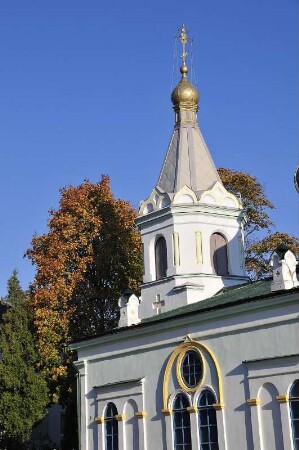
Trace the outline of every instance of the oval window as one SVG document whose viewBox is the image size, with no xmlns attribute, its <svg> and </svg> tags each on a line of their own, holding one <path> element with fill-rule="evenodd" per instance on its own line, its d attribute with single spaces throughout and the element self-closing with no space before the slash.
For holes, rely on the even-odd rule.
<svg viewBox="0 0 299 450">
<path fill-rule="evenodd" d="M 197 351 L 191 350 L 187 351 L 182 359 L 181 366 L 181 372 L 182 378 L 184 382 L 188 388 L 194 388 L 199 385 L 202 379 L 203 375 L 203 363 L 200 355 Z"/>
</svg>

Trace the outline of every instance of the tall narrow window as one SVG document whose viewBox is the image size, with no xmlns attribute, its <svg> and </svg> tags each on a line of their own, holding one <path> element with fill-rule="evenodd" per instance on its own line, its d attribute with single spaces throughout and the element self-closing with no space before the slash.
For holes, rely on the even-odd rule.
<svg viewBox="0 0 299 450">
<path fill-rule="evenodd" d="M 200 396 L 198 403 L 198 418 L 199 422 L 200 442 L 200 450 L 219 450 L 218 441 L 218 434 L 217 427 L 216 412 L 213 406 L 216 401 L 214 395 L 208 390 L 204 390 Z"/>
<path fill-rule="evenodd" d="M 166 242 L 165 238 L 161 236 L 157 240 L 155 246 L 155 253 L 156 275 L 156 280 L 158 280 L 167 276 L 167 249 Z"/>
<path fill-rule="evenodd" d="M 227 246 L 227 242 L 223 235 L 219 233 L 214 233 L 211 237 L 210 245 L 211 251 L 211 259 L 212 265 L 214 272 L 218 275 L 228 275 L 228 265 Z"/>
<path fill-rule="evenodd" d="M 299 380 L 296 380 L 293 385 L 290 391 L 290 399 L 289 397 L 290 407 L 291 422 L 292 428 L 292 434 L 293 440 L 294 450 L 299 450 Z"/>
<path fill-rule="evenodd" d="M 105 450 L 117 450 L 119 449 L 118 442 L 118 422 L 115 417 L 118 414 L 116 406 L 112 403 L 109 403 L 107 406 L 105 416 L 105 434 L 106 446 Z"/>
<path fill-rule="evenodd" d="M 188 405 L 190 407 L 188 399 L 184 394 L 178 394 L 174 402 L 173 409 L 173 417 L 174 439 L 174 450 L 192 450 L 191 437 L 190 419 L 190 415 L 187 409 Z"/>
</svg>

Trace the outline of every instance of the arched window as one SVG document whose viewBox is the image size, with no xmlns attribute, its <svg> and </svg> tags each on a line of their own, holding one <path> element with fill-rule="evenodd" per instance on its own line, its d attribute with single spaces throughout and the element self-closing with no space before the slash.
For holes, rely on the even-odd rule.
<svg viewBox="0 0 299 450">
<path fill-rule="evenodd" d="M 187 409 L 190 405 L 187 397 L 183 394 L 178 394 L 174 402 L 173 409 L 173 417 L 174 439 L 174 450 L 192 450 L 191 438 L 190 419 L 190 415 Z"/>
<path fill-rule="evenodd" d="M 118 442 L 118 422 L 115 417 L 118 413 L 116 406 L 112 403 L 108 403 L 105 414 L 105 434 L 106 446 L 105 450 L 117 450 L 119 449 Z"/>
<path fill-rule="evenodd" d="M 166 242 L 165 238 L 161 236 L 157 240 L 155 244 L 155 253 L 156 275 L 156 280 L 158 280 L 167 276 L 167 249 Z"/>
<path fill-rule="evenodd" d="M 211 259 L 212 265 L 214 272 L 218 275 L 228 275 L 228 265 L 227 246 L 227 242 L 225 238 L 222 234 L 218 233 L 214 233 L 211 237 L 210 243 L 211 253 Z"/>
<path fill-rule="evenodd" d="M 293 440 L 294 450 L 299 450 L 299 380 L 296 380 L 292 386 L 290 392 L 289 403 L 290 401 L 290 413 L 291 417 L 292 433 Z"/>
<path fill-rule="evenodd" d="M 200 445 L 200 450 L 218 450 L 218 434 L 217 427 L 216 412 L 213 406 L 216 401 L 214 395 L 208 390 L 204 390 L 201 394 L 198 401 L 198 419 L 199 423 Z"/>
</svg>

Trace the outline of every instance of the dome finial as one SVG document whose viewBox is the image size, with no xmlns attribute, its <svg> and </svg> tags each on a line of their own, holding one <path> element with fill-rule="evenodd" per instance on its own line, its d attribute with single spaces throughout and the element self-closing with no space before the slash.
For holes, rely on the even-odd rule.
<svg viewBox="0 0 299 450">
<path fill-rule="evenodd" d="M 188 36 L 187 31 L 184 24 L 182 24 L 182 26 L 180 30 L 180 34 L 177 36 L 175 36 L 178 40 L 179 38 L 182 44 L 182 52 L 181 56 L 182 60 L 182 65 L 180 69 L 180 71 L 183 77 L 186 77 L 187 71 L 188 73 L 188 68 L 186 64 L 186 58 L 188 54 L 186 51 L 186 44 L 191 40 Z"/>
<path fill-rule="evenodd" d="M 188 36 L 187 31 L 184 24 L 183 24 L 180 30 L 180 34 L 175 37 L 181 41 L 182 45 L 182 52 L 181 56 L 182 60 L 182 65 L 180 70 L 182 77 L 178 85 L 174 89 L 171 95 L 171 99 L 174 106 L 174 110 L 177 112 L 180 110 L 191 110 L 195 112 L 198 110 L 198 106 L 199 96 L 197 89 L 190 83 L 187 77 L 188 69 L 186 62 L 187 53 L 186 50 L 186 44 L 192 40 Z"/>
</svg>

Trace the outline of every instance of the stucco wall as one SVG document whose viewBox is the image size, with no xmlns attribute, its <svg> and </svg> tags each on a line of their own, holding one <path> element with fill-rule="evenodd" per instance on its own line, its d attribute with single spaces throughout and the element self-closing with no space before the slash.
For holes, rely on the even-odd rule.
<svg viewBox="0 0 299 450">
<path fill-rule="evenodd" d="M 107 401 L 114 401 L 119 413 L 128 415 L 119 424 L 121 436 L 121 447 L 130 450 L 138 448 L 152 450 L 173 448 L 171 415 L 161 412 L 166 407 L 171 410 L 171 400 L 180 388 L 176 379 L 175 362 L 170 372 L 169 382 L 165 383 L 165 370 L 172 352 L 186 339 L 199 344 L 206 367 L 206 374 L 198 391 L 190 395 L 192 403 L 204 385 L 214 389 L 219 405 L 217 416 L 220 449 L 235 450 L 270 449 L 269 445 L 275 448 L 288 450 L 292 448 L 287 404 L 278 402 L 274 395 L 275 411 L 266 411 L 267 398 L 275 392 L 280 396 L 286 395 L 292 382 L 299 377 L 299 360 L 297 355 L 299 338 L 298 315 L 298 303 L 293 295 L 274 305 L 260 301 L 253 305 L 200 314 L 146 327 L 137 327 L 133 333 L 123 332 L 103 338 L 101 343 L 95 340 L 80 346 L 78 366 L 81 374 L 81 450 L 104 449 L 103 440 L 104 425 L 95 421 L 96 416 L 102 418 Z M 133 407 L 127 403 L 130 398 L 138 412 L 147 412 L 147 417 L 138 419 L 138 444 L 126 443 L 126 432 L 134 421 Z M 196 413 L 192 413 L 191 423 L 193 430 L 193 447 L 198 448 Z M 272 417 L 279 421 L 274 425 L 282 430 L 279 443 L 273 429 Z M 261 405 L 248 404 L 247 399 L 261 399 Z M 167 405 L 163 404 L 163 382 L 167 393 Z M 127 422 L 129 409 L 131 416 L 131 425 Z M 223 397 L 219 391 L 221 382 L 223 386 Z M 219 365 L 219 377 L 216 373 Z"/>
</svg>

